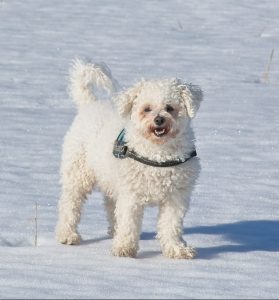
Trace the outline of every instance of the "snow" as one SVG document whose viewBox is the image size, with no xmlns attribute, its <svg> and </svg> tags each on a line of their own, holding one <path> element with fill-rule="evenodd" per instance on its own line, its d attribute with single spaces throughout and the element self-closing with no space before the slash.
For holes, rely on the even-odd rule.
<svg viewBox="0 0 279 300">
<path fill-rule="evenodd" d="M 177 0 L 163 1 L 108 1 L 1 0 L 0 5 L 0 126 L 0 229 L 0 298 L 251 298 L 279 298 L 279 226 L 278 211 L 279 145 L 278 134 L 279 126 L 278 83 L 279 1 L 258 1 Z M 62 246 L 54 240 L 54 230 L 57 217 L 56 207 L 59 194 L 59 166 L 63 137 L 75 114 L 75 109 L 67 94 L 67 74 L 72 59 L 77 56 L 107 63 L 121 84 L 129 86 L 141 78 L 180 77 L 189 82 L 201 85 L 206 96 L 194 124 L 197 140 L 197 149 L 202 165 L 202 173 L 192 198 L 191 208 L 185 219 L 185 240 L 198 249 L 199 254 L 196 260 L 169 260 L 161 255 L 158 241 L 154 240 L 157 208 L 147 208 L 145 215 L 138 259 L 112 257 L 110 253 L 111 242 L 106 233 L 107 226 L 100 192 L 94 193 L 86 203 L 80 228 L 84 241 L 80 246 Z M 260 82 L 273 48 L 274 53 L 267 85 Z M 38 246 L 34 247 L 34 218 L 36 201 L 38 205 Z"/>
</svg>

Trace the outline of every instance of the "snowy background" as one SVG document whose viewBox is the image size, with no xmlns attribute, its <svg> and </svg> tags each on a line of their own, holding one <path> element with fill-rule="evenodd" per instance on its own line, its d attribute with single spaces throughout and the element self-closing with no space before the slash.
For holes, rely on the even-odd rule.
<svg viewBox="0 0 279 300">
<path fill-rule="evenodd" d="M 162 1 L 40 0 L 0 0 L 0 254 L 0 298 L 228 298 L 279 298 L 279 133 L 279 51 L 279 1 L 266 0 L 258 1 L 176 0 Z M 110 253 L 111 242 L 106 235 L 107 226 L 100 193 L 93 194 L 85 206 L 83 217 L 79 228 L 84 240 L 81 245 L 72 247 L 59 245 L 54 238 L 59 193 L 58 174 L 63 137 L 75 114 L 75 108 L 67 94 L 67 74 L 72 59 L 77 56 L 90 58 L 94 61 L 105 61 L 110 67 L 114 75 L 123 86 L 129 86 L 141 78 L 178 77 L 203 87 L 205 98 L 194 124 L 197 140 L 197 149 L 202 165 L 202 173 L 192 199 L 191 208 L 185 219 L 185 239 L 198 249 L 199 254 L 196 260 L 169 260 L 161 255 L 158 241 L 154 240 L 157 208 L 147 208 L 145 215 L 138 259 L 112 257 Z M 273 48 L 274 50 L 268 83 L 260 82 Z M 38 246 L 34 248 L 34 218 L 36 201 L 38 205 Z"/>
</svg>

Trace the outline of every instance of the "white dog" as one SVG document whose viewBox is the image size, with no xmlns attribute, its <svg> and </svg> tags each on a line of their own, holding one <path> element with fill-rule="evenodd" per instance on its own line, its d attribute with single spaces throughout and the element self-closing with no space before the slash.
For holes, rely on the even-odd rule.
<svg viewBox="0 0 279 300">
<path fill-rule="evenodd" d="M 135 257 L 137 252 L 144 208 L 147 205 L 159 205 L 158 228 L 158 237 L 164 255 L 171 258 L 194 258 L 195 250 L 186 244 L 182 237 L 183 231 L 183 219 L 188 207 L 191 193 L 200 170 L 199 161 L 195 154 L 194 136 L 191 126 L 191 120 L 195 115 L 202 99 L 202 93 L 199 87 L 174 79 L 142 81 L 130 89 L 113 97 L 116 107 L 111 100 L 97 100 L 96 93 L 100 87 L 105 89 L 115 91 L 116 83 L 106 65 L 96 65 L 76 60 L 71 75 L 71 94 L 78 107 L 78 113 L 64 141 L 61 171 L 62 194 L 59 204 L 59 219 L 56 232 L 58 241 L 65 244 L 78 244 L 81 238 L 76 229 L 80 219 L 82 205 L 88 195 L 96 185 L 104 192 L 110 231 L 114 239 L 112 253 L 117 256 Z"/>
</svg>

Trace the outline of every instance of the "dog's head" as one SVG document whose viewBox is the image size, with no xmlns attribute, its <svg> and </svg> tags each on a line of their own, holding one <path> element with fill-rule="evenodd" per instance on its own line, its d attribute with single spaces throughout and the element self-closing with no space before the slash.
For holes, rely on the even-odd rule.
<svg viewBox="0 0 279 300">
<path fill-rule="evenodd" d="M 202 91 L 198 86 L 184 83 L 178 79 L 173 79 L 169 80 L 162 80 L 142 81 L 116 98 L 116 102 L 120 115 L 126 118 L 130 118 L 133 124 L 140 134 L 151 141 L 158 144 L 162 144 L 175 137 L 184 130 L 189 121 L 195 116 L 202 100 Z"/>
</svg>

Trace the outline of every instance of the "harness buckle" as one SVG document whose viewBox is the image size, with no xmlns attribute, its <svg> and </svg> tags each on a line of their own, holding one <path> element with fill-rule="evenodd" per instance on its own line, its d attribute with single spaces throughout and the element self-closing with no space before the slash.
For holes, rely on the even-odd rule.
<svg viewBox="0 0 279 300">
<path fill-rule="evenodd" d="M 128 147 L 122 144 L 115 143 L 114 146 L 113 150 L 113 154 L 116 158 L 123 159 L 127 157 L 127 153 Z"/>
</svg>

